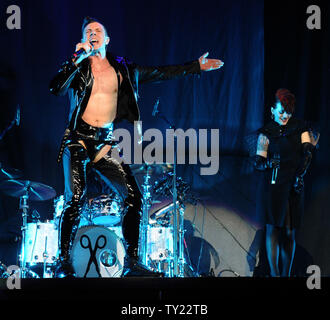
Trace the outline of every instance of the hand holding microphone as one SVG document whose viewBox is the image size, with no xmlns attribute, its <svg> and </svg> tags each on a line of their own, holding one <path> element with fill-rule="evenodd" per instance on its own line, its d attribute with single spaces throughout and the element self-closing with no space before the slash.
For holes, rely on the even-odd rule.
<svg viewBox="0 0 330 320">
<path fill-rule="evenodd" d="M 272 168 L 272 179 L 271 184 L 275 184 L 276 182 L 278 170 L 280 167 L 280 155 L 278 154 L 274 154 L 273 159 L 272 157 L 269 161 L 269 168 Z"/>
<path fill-rule="evenodd" d="M 94 47 L 91 42 L 85 41 L 87 42 L 82 43 L 78 43 L 76 46 L 76 50 L 72 57 L 73 62 L 77 65 L 78 64 L 83 60 L 88 57 L 93 53 Z"/>
<path fill-rule="evenodd" d="M 264 171 L 268 169 L 272 169 L 272 177 L 271 184 L 275 184 L 276 182 L 278 170 L 280 167 L 280 155 L 278 154 L 274 154 L 274 156 L 270 159 L 268 159 L 262 156 L 258 155 L 255 156 L 254 166 L 255 168 L 256 169 L 260 171 Z"/>
</svg>

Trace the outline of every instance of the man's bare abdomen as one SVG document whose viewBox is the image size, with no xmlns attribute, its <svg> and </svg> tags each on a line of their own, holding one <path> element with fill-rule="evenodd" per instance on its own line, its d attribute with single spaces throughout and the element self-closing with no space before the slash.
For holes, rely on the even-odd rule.
<svg viewBox="0 0 330 320">
<path fill-rule="evenodd" d="M 117 110 L 118 84 L 118 80 L 117 75 L 113 67 L 109 64 L 100 69 L 92 69 L 94 78 L 92 90 L 88 103 L 82 117 L 85 122 L 95 127 L 109 127 L 115 119 Z M 96 162 L 109 152 L 111 146 L 107 145 L 102 148 L 93 161 Z M 85 148 L 86 147 L 83 141 L 79 141 Z"/>
<path fill-rule="evenodd" d="M 117 75 L 115 71 L 112 66 L 108 65 L 101 70 L 92 70 L 94 78 L 92 90 L 89 100 L 83 115 L 82 119 L 89 124 L 96 127 L 108 127 L 112 123 L 116 116 L 117 108 L 118 84 L 118 80 Z"/>
</svg>

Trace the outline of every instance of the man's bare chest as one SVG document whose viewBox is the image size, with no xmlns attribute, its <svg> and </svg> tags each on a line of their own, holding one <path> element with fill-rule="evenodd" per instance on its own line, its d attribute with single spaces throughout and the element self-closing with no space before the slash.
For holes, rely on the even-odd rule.
<svg viewBox="0 0 330 320">
<path fill-rule="evenodd" d="M 105 65 L 105 66 L 97 68 L 92 68 L 93 80 L 92 94 L 95 93 L 102 93 L 106 94 L 115 93 L 118 91 L 119 83 L 118 75 L 114 69 L 111 65 Z"/>
</svg>

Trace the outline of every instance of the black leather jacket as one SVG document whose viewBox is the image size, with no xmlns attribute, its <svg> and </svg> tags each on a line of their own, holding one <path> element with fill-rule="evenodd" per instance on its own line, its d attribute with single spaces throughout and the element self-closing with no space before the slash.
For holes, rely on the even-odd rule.
<svg viewBox="0 0 330 320">
<path fill-rule="evenodd" d="M 118 122 L 125 119 L 132 123 L 140 119 L 140 114 L 137 102 L 138 94 L 138 87 L 140 83 L 154 82 L 171 79 L 190 74 L 200 74 L 200 68 L 198 60 L 180 65 L 175 65 L 151 67 L 140 66 L 127 60 L 122 57 L 115 57 L 107 51 L 107 59 L 114 68 L 117 74 L 120 72 L 123 78 L 119 91 L 117 109 L 117 114 L 114 122 Z M 50 84 L 50 91 L 56 95 L 64 95 L 68 93 L 70 101 L 69 127 L 70 131 L 75 130 L 77 119 L 82 116 L 88 103 L 93 84 L 93 77 L 90 64 L 89 59 L 85 59 L 77 66 L 70 60 L 66 61 L 53 79 Z"/>
<path fill-rule="evenodd" d="M 117 74 L 120 72 L 123 78 L 118 94 L 117 113 L 114 122 L 118 122 L 125 119 L 132 123 L 141 119 L 137 102 L 138 94 L 138 87 L 140 83 L 155 82 L 163 80 L 173 79 L 177 77 L 192 74 L 200 74 L 201 72 L 198 60 L 180 65 L 175 65 L 151 67 L 140 66 L 127 60 L 122 57 L 115 57 L 107 51 L 107 59 L 114 68 Z M 69 138 L 72 131 L 76 129 L 77 120 L 82 116 L 88 103 L 93 84 L 93 77 L 90 64 L 89 59 L 84 59 L 77 67 L 70 59 L 63 63 L 57 74 L 50 82 L 50 91 L 56 95 L 64 95 L 68 92 L 70 103 L 69 124 L 64 134 L 58 155 L 57 162 L 61 161 L 66 142 Z"/>
</svg>

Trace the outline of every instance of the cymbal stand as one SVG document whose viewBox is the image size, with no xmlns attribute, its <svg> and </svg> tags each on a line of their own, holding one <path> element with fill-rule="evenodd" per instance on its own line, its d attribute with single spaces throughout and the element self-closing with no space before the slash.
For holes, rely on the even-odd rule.
<svg viewBox="0 0 330 320">
<path fill-rule="evenodd" d="M 43 278 L 46 278 L 46 263 L 49 256 L 47 250 L 47 242 L 48 238 L 46 235 L 45 240 L 45 249 L 43 253 L 43 261 L 44 259 L 43 266 Z"/>
<path fill-rule="evenodd" d="M 144 177 L 144 181 L 142 186 L 143 190 L 143 204 L 142 217 L 140 226 L 141 234 L 141 243 L 139 247 L 140 249 L 139 255 L 141 263 L 145 265 L 147 265 L 147 231 L 149 223 L 149 210 L 151 206 L 151 186 L 149 182 L 149 181 L 151 177 L 148 170 L 147 169 L 147 173 Z"/>
<path fill-rule="evenodd" d="M 173 199 L 173 254 L 173 273 L 174 277 L 179 276 L 178 271 L 178 228 L 177 205 L 177 179 L 176 175 L 177 155 L 177 138 L 175 134 L 174 135 L 174 152 L 173 175 L 173 193 L 172 191 Z M 176 127 L 158 110 L 159 100 L 159 98 L 155 105 L 153 113 L 153 116 L 155 116 L 159 113 L 159 117 L 163 119 L 169 126 L 170 129 L 176 130 Z"/>
<path fill-rule="evenodd" d="M 184 205 L 181 205 L 179 209 L 179 241 L 178 258 L 179 256 L 178 263 L 178 276 L 180 277 L 184 277 L 184 266 L 185 262 L 184 255 L 184 232 L 185 234 L 184 225 L 184 212 L 185 210 Z"/>
<path fill-rule="evenodd" d="M 30 187 L 28 183 L 25 187 L 25 193 L 24 195 L 20 197 L 20 202 L 19 207 L 22 211 L 22 224 L 21 229 L 22 233 L 21 248 L 21 252 L 19 262 L 20 262 L 21 278 L 25 278 L 26 276 L 26 267 L 25 246 L 26 239 L 27 219 L 29 206 L 28 204 L 29 194 L 28 196 Z"/>
<path fill-rule="evenodd" d="M 178 226 L 177 205 L 177 193 L 176 174 L 177 152 L 177 140 L 175 134 L 174 137 L 174 154 L 173 175 L 173 187 L 172 185 L 173 191 L 173 265 L 174 271 L 173 273 L 174 277 L 179 275 L 178 274 Z M 171 127 L 175 130 L 174 126 Z"/>
</svg>

